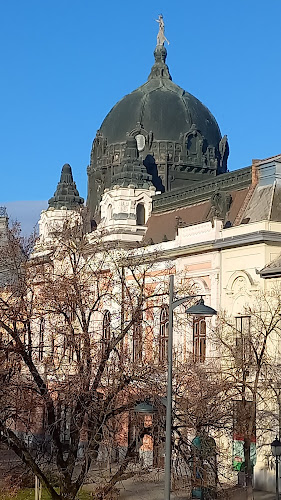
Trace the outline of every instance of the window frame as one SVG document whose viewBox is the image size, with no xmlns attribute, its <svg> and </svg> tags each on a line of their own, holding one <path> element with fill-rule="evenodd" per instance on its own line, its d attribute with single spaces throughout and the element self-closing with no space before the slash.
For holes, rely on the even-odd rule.
<svg viewBox="0 0 281 500">
<path fill-rule="evenodd" d="M 238 357 L 243 364 L 245 364 L 246 360 L 249 359 L 251 347 L 250 342 L 251 316 L 248 314 L 241 315 L 235 316 L 236 343 L 236 349 Z"/>
<path fill-rule="evenodd" d="M 135 362 L 141 362 L 143 358 L 143 337 L 142 324 L 143 316 L 142 311 L 138 311 L 136 320 L 133 325 L 132 351 L 132 361 Z"/>
<path fill-rule="evenodd" d="M 109 310 L 105 310 L 103 314 L 102 334 L 102 356 L 104 356 L 107 348 L 109 344 L 111 336 L 111 314 Z"/>
<path fill-rule="evenodd" d="M 169 327 L 169 308 L 167 304 L 163 304 L 161 307 L 160 315 L 159 338 L 159 362 L 162 363 L 167 363 L 168 359 L 168 349 Z"/>
<path fill-rule="evenodd" d="M 146 225 L 145 224 L 145 207 L 143 202 L 138 202 L 136 206 L 136 224 L 142 226 Z"/>
<path fill-rule="evenodd" d="M 39 329 L 39 335 L 38 354 L 38 360 L 41 361 L 43 360 L 44 352 L 44 342 L 45 324 L 45 318 L 41 318 L 40 320 Z"/>
<path fill-rule="evenodd" d="M 193 358 L 194 362 L 204 363 L 206 359 L 206 317 L 195 317 L 193 320 Z"/>
</svg>

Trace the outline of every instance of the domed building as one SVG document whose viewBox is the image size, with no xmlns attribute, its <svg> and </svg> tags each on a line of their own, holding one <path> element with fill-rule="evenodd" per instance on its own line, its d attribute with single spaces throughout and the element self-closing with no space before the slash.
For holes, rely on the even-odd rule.
<svg viewBox="0 0 281 500">
<path fill-rule="evenodd" d="M 132 137 L 136 139 L 139 158 L 152 178 L 153 184 L 158 192 L 168 192 L 173 191 L 180 187 L 189 187 L 196 182 L 227 172 L 228 145 L 226 135 L 222 138 L 217 122 L 209 110 L 196 98 L 181 88 L 173 82 L 166 61 L 167 51 L 164 45 L 157 45 L 154 52 L 155 61 L 153 65 L 147 82 L 119 101 L 106 116 L 93 142 L 90 165 L 88 169 L 88 198 L 87 203 L 92 216 L 98 220 L 100 209 L 99 205 L 104 190 L 111 188 L 114 176 L 122 163 L 124 156 L 127 137 Z"/>
<path fill-rule="evenodd" d="M 174 274 L 178 291 L 183 293 L 183 283 L 190 285 L 197 295 L 203 295 L 209 306 L 218 311 L 227 311 L 235 327 L 236 345 L 244 345 L 243 337 L 245 325 L 249 324 L 248 306 L 254 304 L 258 293 L 269 291 L 268 279 L 281 277 L 280 255 L 281 241 L 281 155 L 261 160 L 254 160 L 251 165 L 232 172 L 226 171 L 229 149 L 227 135 L 223 136 L 213 115 L 198 99 L 173 83 L 166 61 L 167 52 L 164 46 L 165 37 L 159 32 L 154 53 L 155 60 L 146 83 L 119 101 L 106 116 L 93 142 L 88 173 L 87 213 L 91 223 L 87 237 L 87 251 L 103 241 L 111 243 L 106 248 L 133 248 L 133 252 L 141 246 L 148 262 L 156 262 L 159 274 L 165 283 L 170 274 Z M 72 176 L 71 168 L 67 163 L 63 168 L 60 181 L 53 197 L 49 201 L 49 208 L 40 215 L 40 236 L 33 257 L 42 257 L 51 249 L 58 228 L 62 228 L 66 217 L 78 225 L 84 200 L 80 197 Z M 221 357 L 213 338 L 215 324 L 204 318 L 194 318 L 185 329 L 180 328 L 174 343 L 181 348 L 185 358 L 201 365 Z M 160 345 L 166 345 L 169 318 L 167 304 L 160 302 L 158 311 L 153 319 L 146 311 L 143 316 L 149 328 L 150 343 L 142 342 L 146 329 L 139 331 L 138 343 L 134 343 L 134 333 L 128 337 L 128 352 L 133 360 L 160 359 Z M 258 488 L 268 488 L 272 472 L 264 468 L 264 455 L 260 453 L 255 470 L 255 481 Z M 240 466 L 244 459 L 241 433 L 235 437 L 241 450 L 234 459 Z M 259 437 L 259 447 L 266 446 L 270 438 L 266 433 Z M 109 310 L 100 310 L 101 315 L 108 320 Z M 134 359 L 134 345 L 142 346 Z M 110 331 L 110 324 L 106 323 L 105 333 Z M 230 436 L 227 448 L 232 449 Z M 274 356 L 269 348 L 267 355 Z M 126 449 L 127 441 L 121 445 Z M 273 351 L 276 342 L 273 338 Z"/>
<path fill-rule="evenodd" d="M 91 149 L 90 164 L 87 169 L 88 183 L 87 209 L 89 220 L 89 233 L 97 228 L 108 240 L 122 241 L 126 244 L 155 244 L 175 240 L 180 229 L 220 219 L 225 229 L 260 220 L 261 215 L 268 220 L 281 220 L 279 212 L 271 207 L 278 206 L 276 190 L 267 194 L 259 205 L 256 186 L 271 179 L 267 189 L 272 188 L 276 177 L 267 177 L 266 170 L 259 167 L 260 161 L 255 159 L 253 165 L 228 173 L 227 166 L 229 148 L 227 136 L 222 134 L 214 116 L 199 100 L 173 82 L 166 62 L 167 54 L 164 32 L 159 29 L 153 64 L 147 82 L 123 98 L 111 109 L 98 130 Z M 60 208 L 71 210 L 81 207 L 84 201 L 80 196 L 72 177 L 71 166 L 65 165 L 55 194 L 49 201 L 48 220 L 61 218 Z M 46 225 L 41 220 L 43 234 Z"/>
</svg>

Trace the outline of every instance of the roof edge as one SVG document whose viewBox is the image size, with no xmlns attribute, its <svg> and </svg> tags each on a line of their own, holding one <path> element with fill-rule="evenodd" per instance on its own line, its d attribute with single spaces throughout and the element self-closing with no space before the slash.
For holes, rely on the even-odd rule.
<svg viewBox="0 0 281 500">
<path fill-rule="evenodd" d="M 154 197 L 153 198 L 153 209 L 152 211 L 154 214 L 188 206 L 209 200 L 211 195 L 216 191 L 229 191 L 235 189 L 242 189 L 251 185 L 252 181 L 252 166 L 223 174 L 213 177 L 209 176 L 206 180 L 197 182 L 186 188 L 179 188 Z"/>
</svg>

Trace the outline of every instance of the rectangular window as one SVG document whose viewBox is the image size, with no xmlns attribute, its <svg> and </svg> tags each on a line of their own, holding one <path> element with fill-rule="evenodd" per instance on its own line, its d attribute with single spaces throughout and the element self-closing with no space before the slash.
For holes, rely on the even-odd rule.
<svg viewBox="0 0 281 500">
<path fill-rule="evenodd" d="M 104 357 L 107 351 L 108 346 L 110 341 L 111 333 L 111 316 L 110 311 L 106 310 L 103 317 L 103 321 L 102 340 L 102 357 Z"/>
<path fill-rule="evenodd" d="M 250 329 L 251 317 L 248 315 L 240 316 L 235 317 L 236 337 L 236 348 L 237 358 L 240 363 L 244 363 L 248 360 L 251 349 Z"/>
<path fill-rule="evenodd" d="M 40 321 L 39 334 L 39 342 L 38 357 L 39 361 L 41 361 L 43 360 L 44 346 L 44 337 L 45 323 L 45 319 L 43 318 L 42 317 Z"/>
<path fill-rule="evenodd" d="M 249 335 L 250 331 L 250 322 L 251 316 L 247 315 L 243 316 L 238 316 L 235 318 L 236 328 L 237 332 L 238 332 L 244 335 Z"/>
<path fill-rule="evenodd" d="M 168 359 L 168 349 L 169 327 L 169 312 L 168 307 L 167 305 L 163 305 L 161 309 L 160 318 L 160 322 L 159 343 L 159 362 L 162 363 L 167 363 Z"/>
<path fill-rule="evenodd" d="M 206 322 L 204 318 L 195 318 L 193 322 L 193 356 L 194 362 L 197 362 L 204 363 L 204 362 L 206 358 Z"/>
<path fill-rule="evenodd" d="M 142 314 L 140 311 L 137 315 L 137 317 L 136 321 L 133 326 L 133 347 L 132 351 L 133 355 L 133 362 L 141 362 L 142 360 L 143 339 L 142 338 Z"/>
</svg>

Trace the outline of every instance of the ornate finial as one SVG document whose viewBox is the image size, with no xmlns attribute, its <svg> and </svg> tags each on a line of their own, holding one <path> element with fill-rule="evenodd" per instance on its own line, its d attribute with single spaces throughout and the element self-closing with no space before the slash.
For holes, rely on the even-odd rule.
<svg viewBox="0 0 281 500">
<path fill-rule="evenodd" d="M 157 37 L 157 45 L 162 46 L 163 46 L 165 41 L 166 41 L 169 46 L 169 42 L 165 36 L 164 32 L 165 28 L 163 17 L 163 16 L 164 15 L 160 14 L 158 19 L 155 21 L 159 23 L 159 29 Z"/>
<path fill-rule="evenodd" d="M 162 45 L 157 45 L 154 51 L 155 62 L 153 66 L 152 67 L 151 72 L 148 78 L 150 80 L 156 78 L 162 78 L 172 80 L 172 78 L 169 72 L 169 69 L 166 63 L 167 52 L 166 48 Z"/>
<path fill-rule="evenodd" d="M 167 51 L 164 45 L 165 40 L 169 45 L 169 41 L 166 38 L 164 34 L 164 23 L 162 14 L 160 14 L 158 20 L 156 20 L 159 24 L 159 31 L 157 37 L 157 45 L 154 51 L 155 62 L 151 70 L 151 72 L 148 78 L 149 80 L 157 78 L 162 78 L 172 80 L 169 70 L 168 66 L 166 64 Z"/>
</svg>

